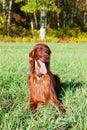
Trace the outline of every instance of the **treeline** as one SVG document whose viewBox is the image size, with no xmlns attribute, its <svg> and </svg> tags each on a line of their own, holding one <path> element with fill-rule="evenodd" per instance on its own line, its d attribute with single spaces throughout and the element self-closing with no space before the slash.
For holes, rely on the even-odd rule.
<svg viewBox="0 0 87 130">
<path fill-rule="evenodd" d="M 42 27 L 41 26 L 45 28 L 46 27 L 49 31 L 50 29 L 57 30 L 68 28 L 70 27 L 71 28 L 79 27 L 82 32 L 87 31 L 87 0 L 0 0 L 0 35 L 19 36 L 27 36 L 31 35 L 31 30 L 38 30 Z"/>
</svg>

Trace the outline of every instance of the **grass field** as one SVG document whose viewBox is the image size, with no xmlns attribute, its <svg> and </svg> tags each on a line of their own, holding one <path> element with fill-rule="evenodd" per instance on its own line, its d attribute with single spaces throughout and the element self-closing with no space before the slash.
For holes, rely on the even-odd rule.
<svg viewBox="0 0 87 130">
<path fill-rule="evenodd" d="M 27 85 L 27 78 L 29 71 L 29 63 L 28 58 L 29 52 L 34 45 L 35 44 L 0 44 L 0 130 L 87 130 L 87 44 L 59 44 L 53 43 L 55 44 L 48 44 L 52 52 L 51 59 L 51 63 L 50 67 L 53 73 L 58 74 L 61 79 L 64 83 L 61 95 L 61 99 L 64 106 L 66 106 L 67 111 L 65 115 L 61 114 L 60 111 L 50 104 L 46 106 L 42 106 L 42 107 L 35 111 L 30 111 L 29 108 L 29 104 L 28 100 L 29 96 L 29 93 Z"/>
</svg>

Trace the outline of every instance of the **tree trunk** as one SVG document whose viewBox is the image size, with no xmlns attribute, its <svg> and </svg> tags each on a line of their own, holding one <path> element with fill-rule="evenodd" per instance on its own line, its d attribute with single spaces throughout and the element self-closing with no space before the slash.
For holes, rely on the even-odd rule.
<svg viewBox="0 0 87 130">
<path fill-rule="evenodd" d="M 34 13 L 34 17 L 36 29 L 38 27 L 37 18 L 35 10 Z"/>
<path fill-rule="evenodd" d="M 47 21 L 46 23 L 47 18 L 46 20 L 46 14 L 45 5 L 43 5 L 41 13 L 41 20 L 40 33 L 40 37 L 42 41 L 46 36 L 46 25 Z"/>
<path fill-rule="evenodd" d="M 60 19 L 59 18 L 60 14 L 61 13 L 57 12 L 57 26 L 59 30 L 60 26 Z M 57 2 L 58 9 L 59 7 L 60 9 L 60 5 L 59 0 Z"/>
<path fill-rule="evenodd" d="M 30 24 L 31 24 L 31 30 L 34 30 L 34 25 L 32 20 Z"/>
<path fill-rule="evenodd" d="M 63 14 L 63 27 L 67 26 L 66 25 L 66 11 L 64 11 Z"/>
<path fill-rule="evenodd" d="M 86 0 L 85 5 L 84 17 L 84 25 L 87 21 L 87 0 Z"/>
<path fill-rule="evenodd" d="M 71 24 L 73 24 L 73 10 L 71 13 Z"/>
<path fill-rule="evenodd" d="M 6 16 L 6 11 L 5 13 L 6 7 L 6 1 L 4 0 L 2 2 L 3 11 L 3 15 Z"/>
<path fill-rule="evenodd" d="M 11 14 L 12 4 L 13 0 L 10 0 L 9 3 L 9 8 L 8 13 L 7 26 L 7 34 L 10 35 L 10 31 L 11 21 Z"/>
</svg>

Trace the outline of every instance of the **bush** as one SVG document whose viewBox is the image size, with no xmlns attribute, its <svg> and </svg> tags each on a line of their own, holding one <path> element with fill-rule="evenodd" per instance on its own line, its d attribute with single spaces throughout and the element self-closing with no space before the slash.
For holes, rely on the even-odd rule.
<svg viewBox="0 0 87 130">
<path fill-rule="evenodd" d="M 5 33 L 6 23 L 6 17 L 4 16 L 0 16 L 0 33 L 3 33 L 1 34 Z"/>
<path fill-rule="evenodd" d="M 11 36 L 6 36 L 8 35 L 2 36 L 1 34 L 0 39 L 0 41 L 3 42 L 69 42 L 67 43 L 72 42 L 87 42 L 87 33 L 85 32 L 81 32 L 79 27 L 74 27 L 76 28 L 70 27 L 72 28 L 68 27 L 68 26 L 62 29 L 56 30 L 49 28 L 49 26 L 47 26 L 47 32 L 46 36 L 42 41 L 40 38 L 40 30 L 29 30 L 25 31 L 27 30 L 23 28 L 23 31 L 21 27 L 19 28 L 21 29 L 16 28 L 15 30 L 15 26 L 12 26 L 12 30 L 14 33 L 12 33 L 13 37 Z M 20 35 L 18 36 L 14 35 L 16 34 L 16 30 Z"/>
</svg>

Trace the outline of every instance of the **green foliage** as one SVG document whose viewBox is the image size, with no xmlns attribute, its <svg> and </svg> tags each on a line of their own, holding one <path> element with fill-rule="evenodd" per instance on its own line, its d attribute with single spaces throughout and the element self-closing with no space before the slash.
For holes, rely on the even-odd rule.
<svg viewBox="0 0 87 130">
<path fill-rule="evenodd" d="M 84 25 L 84 30 L 87 31 L 87 21 Z"/>
<path fill-rule="evenodd" d="M 85 0 L 80 1 L 74 0 L 73 1 L 72 3 L 72 0 L 62 0 L 57 1 L 53 0 L 16 0 L 13 1 L 9 0 L 0 0 L 0 34 L 3 35 L 7 35 L 5 34 L 12 36 L 12 33 L 17 33 L 14 35 L 19 36 L 19 33 L 23 36 L 27 36 L 27 29 L 30 30 L 31 26 L 31 21 L 33 22 L 34 28 L 40 28 L 41 22 L 42 21 L 40 15 L 41 17 L 41 11 L 43 11 L 44 10 L 46 14 L 47 24 L 51 25 L 52 29 L 55 28 L 57 29 L 58 27 L 64 29 L 59 29 L 58 33 L 56 30 L 55 34 L 51 34 L 59 37 L 65 37 L 67 34 L 67 37 L 76 37 L 76 35 L 79 35 L 79 27 L 78 26 L 81 26 L 82 31 L 87 31 L 87 17 L 86 19 L 87 13 L 87 4 Z M 70 25 L 68 24 L 75 24 L 73 23 L 78 24 L 77 29 L 76 30 L 76 26 L 74 25 L 74 28 L 69 29 Z M 12 5 L 11 7 L 11 3 L 12 1 Z M 54 30 L 50 30 L 53 31 L 54 33 Z M 19 28 L 22 27 L 22 29 Z M 74 32 L 75 30 L 77 31 L 75 32 Z M 60 30 L 60 34 L 59 32 Z M 19 32 L 18 31 L 19 29 Z"/>
<path fill-rule="evenodd" d="M 40 3 L 36 3 L 35 1 L 30 1 L 32 2 L 29 2 L 24 6 L 21 8 L 23 11 L 33 13 L 34 11 L 41 10 L 41 6 Z"/>
<path fill-rule="evenodd" d="M 57 29 L 59 30 L 53 29 L 51 29 L 48 25 L 46 29 L 47 31 L 46 37 L 42 40 L 40 38 L 40 30 L 33 30 L 27 29 L 27 30 L 21 26 L 20 27 L 18 26 L 15 27 L 15 24 L 12 24 L 11 29 L 11 33 L 12 37 L 10 36 L 6 36 L 6 35 L 4 36 L 0 35 L 0 41 L 5 42 L 57 42 L 55 43 L 61 42 L 66 43 L 66 42 L 70 43 L 73 42 L 78 43 L 80 42 L 85 43 L 83 42 L 87 43 L 87 33 L 85 32 L 81 32 L 80 28 L 78 27 L 70 27 L 68 26 L 62 29 Z"/>
<path fill-rule="evenodd" d="M 23 37 L 30 35 L 31 35 L 30 30 L 25 28 L 21 26 L 17 26 L 16 24 L 12 24 L 10 28 L 10 35 L 14 37 L 16 36 Z"/>
<path fill-rule="evenodd" d="M 32 48 L 35 45 L 32 43 L 30 44 L 0 44 L 0 129 L 3 130 L 57 130 L 86 130 L 87 128 L 87 101 L 86 103 L 87 95 L 87 67 L 86 69 L 87 61 L 87 44 L 58 44 L 54 43 L 52 44 L 48 44 L 51 49 L 52 53 L 51 58 L 51 66 L 50 66 L 53 73 L 58 74 L 64 84 L 62 89 L 61 96 L 62 103 L 66 106 L 67 111 L 65 115 L 61 114 L 57 108 L 57 107 L 52 106 L 52 104 L 48 104 L 47 106 L 43 106 L 35 111 L 31 111 L 29 108 L 29 104 L 28 100 L 29 94 L 27 86 L 27 79 L 29 71 L 29 53 Z"/>
<path fill-rule="evenodd" d="M 19 3 L 25 1 L 23 0 L 15 0 L 15 3 Z"/>
<path fill-rule="evenodd" d="M 5 28 L 6 24 L 6 17 L 4 16 L 0 16 L 0 33 L 4 33 Z"/>
<path fill-rule="evenodd" d="M 70 37 L 78 37 L 81 33 L 81 32 L 79 27 L 75 27 L 74 29 L 74 27 L 72 28 L 68 26 L 64 27 L 66 28 L 60 29 L 59 28 L 58 32 L 57 36 L 59 37 L 63 37 L 65 36 Z"/>
<path fill-rule="evenodd" d="M 42 0 L 44 1 L 40 0 L 36 0 L 38 1 L 34 0 L 33 1 L 31 0 L 29 1 L 27 0 L 26 4 L 24 6 L 23 5 L 21 9 L 26 12 L 34 13 L 32 12 L 37 11 L 41 11 L 44 4 L 45 8 L 45 10 L 48 11 L 59 11 L 58 8 L 55 3 L 54 0 Z"/>
</svg>

